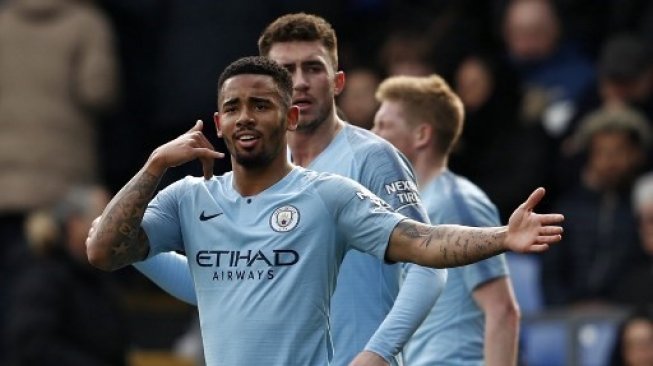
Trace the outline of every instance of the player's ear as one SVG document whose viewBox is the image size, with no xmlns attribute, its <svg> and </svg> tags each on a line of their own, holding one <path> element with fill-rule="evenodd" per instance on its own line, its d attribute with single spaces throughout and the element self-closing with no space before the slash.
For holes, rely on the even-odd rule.
<svg viewBox="0 0 653 366">
<path fill-rule="evenodd" d="M 299 115 L 299 107 L 295 106 L 292 106 L 288 109 L 286 118 L 287 120 L 287 130 L 291 131 L 295 131 L 297 127 Z"/>
<path fill-rule="evenodd" d="M 215 112 L 213 116 L 213 118 L 215 125 L 217 133 L 218 138 L 222 138 L 222 132 L 220 128 L 220 117 L 219 112 Z"/>
<path fill-rule="evenodd" d="M 346 81 L 346 77 L 344 71 L 337 71 L 334 76 L 334 93 L 335 95 L 339 95 L 344 89 Z"/>
<path fill-rule="evenodd" d="M 428 146 L 431 142 L 434 137 L 433 134 L 433 128 L 431 124 L 427 123 L 420 123 L 414 130 L 414 147 L 418 149 Z"/>
</svg>

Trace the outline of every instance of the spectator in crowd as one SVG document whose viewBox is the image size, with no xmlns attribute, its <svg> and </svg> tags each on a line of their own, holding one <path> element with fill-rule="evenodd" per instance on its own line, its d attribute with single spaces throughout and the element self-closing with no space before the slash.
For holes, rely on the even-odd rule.
<svg viewBox="0 0 653 366">
<path fill-rule="evenodd" d="M 609 6 L 606 10 L 608 13 L 609 33 L 630 32 L 639 34 L 649 43 L 653 41 L 653 2 L 646 0 L 611 0 L 607 2 Z M 596 22 L 587 25 L 598 28 Z M 591 1 L 587 1 L 591 6 L 596 4 Z"/>
<path fill-rule="evenodd" d="M 511 67 L 488 55 L 469 54 L 456 69 L 453 85 L 465 108 L 465 121 L 466 127 L 462 132 L 460 139 L 450 155 L 450 164 L 453 170 L 475 182 L 496 202 L 503 221 L 507 219 L 512 207 L 535 186 L 544 185 L 547 172 L 547 140 L 539 125 L 528 125 L 522 122 L 519 107 L 522 97 L 520 82 Z"/>
<path fill-rule="evenodd" d="M 584 119 L 575 137 L 575 145 L 586 153 L 585 163 L 578 184 L 562 194 L 554 205 L 554 209 L 560 210 L 566 217 L 564 245 L 552 249 L 544 258 L 543 288 L 546 302 L 550 305 L 580 304 L 609 301 L 611 293 L 620 276 L 641 258 L 638 242 L 637 226 L 631 205 L 630 192 L 634 180 L 640 172 L 646 159 L 645 152 L 650 143 L 651 127 L 644 116 L 630 109 L 602 109 L 591 114 Z"/>
<path fill-rule="evenodd" d="M 649 119 L 653 118 L 653 54 L 649 45 L 639 35 L 623 33 L 610 36 L 602 46 L 597 62 L 598 80 L 597 85 L 585 95 L 579 105 L 578 116 L 582 116 L 593 110 L 602 106 L 611 107 L 629 106 L 636 109 L 645 114 Z M 576 127 L 573 125 L 570 129 L 572 134 Z M 563 154 L 568 153 L 563 145 Z"/>
<path fill-rule="evenodd" d="M 597 65 L 598 73 L 598 85 L 586 94 L 579 106 L 578 114 L 581 118 L 575 117 L 569 130 L 569 135 L 560 147 L 555 169 L 556 169 L 555 180 L 556 186 L 561 188 L 575 184 L 582 162 L 574 152 L 573 135 L 576 131 L 583 116 L 598 108 L 616 108 L 629 107 L 645 114 L 650 121 L 653 116 L 653 60 L 646 44 L 636 36 L 623 34 L 610 37 L 602 47 Z M 650 156 L 650 151 L 646 153 Z"/>
<path fill-rule="evenodd" d="M 400 30 L 390 33 L 383 43 L 379 52 L 379 61 L 385 73 L 390 76 L 395 75 L 402 75 L 423 76 L 431 74 L 434 71 L 428 60 L 429 44 L 427 37 L 414 31 L 409 31 Z"/>
<path fill-rule="evenodd" d="M 95 133 L 99 116 L 114 104 L 117 93 L 117 76 L 112 31 L 103 14 L 84 2 L 67 0 L 16 0 L 2 3 L 0 7 L 0 132 L 0 209 L 0 318 L 4 315 L 13 274 L 18 266 L 17 253 L 25 251 L 22 228 L 25 215 L 33 209 L 54 203 L 72 184 L 96 181 L 98 168 Z"/>
<path fill-rule="evenodd" d="M 610 365 L 615 366 L 649 366 L 653 365 L 653 314 L 651 314 L 651 307 L 634 310 L 628 318 L 623 321 L 618 332 L 617 339 Z"/>
<path fill-rule="evenodd" d="M 647 173 L 636 181 L 633 189 L 632 202 L 635 213 L 638 223 L 641 249 L 645 252 L 645 259 L 640 265 L 634 264 L 614 288 L 615 300 L 621 303 L 632 306 L 643 305 L 653 305 L 653 195 L 653 173 Z"/>
<path fill-rule="evenodd" d="M 616 35 L 607 40 L 602 50 L 599 61 L 599 93 L 603 105 L 612 106 L 629 105 L 647 114 L 648 119 L 653 117 L 653 59 L 649 45 L 640 38 L 633 35 Z"/>
<path fill-rule="evenodd" d="M 86 258 L 85 241 L 93 219 L 102 212 L 109 200 L 109 195 L 102 187 L 73 187 L 51 212 L 37 211 L 26 220 L 26 233 L 35 256 L 34 263 L 24 269 L 17 278 L 16 291 L 11 303 L 6 332 L 7 350 L 10 365 L 118 366 L 126 364 L 126 326 L 109 277 L 89 264 Z"/>
<path fill-rule="evenodd" d="M 542 0 L 511 0 L 507 6 L 503 21 L 503 36 L 509 58 L 517 68 L 519 74 L 526 85 L 524 106 L 532 120 L 541 121 L 547 133 L 556 138 L 565 133 L 574 114 L 581 96 L 589 90 L 595 80 L 592 63 L 580 53 L 577 47 L 564 38 L 562 24 L 552 1 Z"/>
</svg>

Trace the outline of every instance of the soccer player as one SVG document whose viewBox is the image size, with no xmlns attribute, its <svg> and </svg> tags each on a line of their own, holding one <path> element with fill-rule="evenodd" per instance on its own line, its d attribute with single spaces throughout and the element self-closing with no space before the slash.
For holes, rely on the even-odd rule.
<svg viewBox="0 0 653 366">
<path fill-rule="evenodd" d="M 340 176 L 306 170 L 288 163 L 286 130 L 296 130 L 299 109 L 292 104 L 292 82 L 290 74 L 275 62 L 263 57 L 248 57 L 232 63 L 220 76 L 216 126 L 230 153 L 233 171 L 217 177 L 211 176 L 211 162 L 225 155 L 215 151 L 201 131 L 203 125 L 199 121 L 190 131 L 154 150 L 144 167 L 117 193 L 89 233 L 87 252 L 90 263 L 104 270 L 114 270 L 164 251 L 182 250 L 187 254 L 196 290 L 207 365 L 328 365 L 332 356 L 329 332 L 329 301 L 345 251 L 350 248 L 364 251 L 386 261 L 411 262 L 434 267 L 462 266 L 509 250 L 521 252 L 540 252 L 561 239 L 561 214 L 534 214 L 533 209 L 545 192 L 540 187 L 513 213 L 506 227 L 476 228 L 452 225 L 432 226 L 415 221 L 395 212 L 382 200 L 356 182 Z M 152 199 L 159 180 L 167 169 L 200 158 L 204 167 L 205 178 L 187 177 L 162 190 Z"/>
<path fill-rule="evenodd" d="M 334 99 L 345 87 L 345 74 L 338 70 L 337 37 L 331 25 L 322 18 L 305 14 L 290 14 L 275 20 L 263 31 L 259 41 L 260 54 L 271 58 L 289 70 L 293 79 L 293 104 L 298 106 L 300 111 L 297 129 L 287 135 L 291 161 L 295 164 L 316 171 L 334 173 L 353 179 L 390 204 L 394 210 L 418 221 L 427 222 L 428 218 L 420 202 L 412 169 L 403 156 L 391 145 L 368 131 L 350 125 L 337 117 Z M 331 325 L 335 352 L 333 365 L 347 366 L 364 348 L 375 353 L 362 355 L 358 362 L 371 357 L 377 365 L 399 364 L 401 357 L 398 353 L 428 314 L 445 284 L 446 269 L 434 270 L 407 264 L 405 279 L 401 288 L 402 267 L 398 264 L 385 263 L 372 256 L 356 251 L 348 251 L 339 272 L 336 289 L 331 302 Z M 196 302 L 191 279 L 184 258 L 173 253 L 166 253 L 135 266 L 170 293 L 192 303 Z M 392 326 L 377 334 L 374 342 L 368 343 L 390 311 Z"/>
<path fill-rule="evenodd" d="M 441 77 L 434 75 L 427 77 L 396 76 L 384 80 L 377 90 L 376 96 L 381 105 L 375 117 L 373 132 L 386 139 L 402 151 L 414 166 L 423 200 L 432 224 L 457 224 L 482 227 L 501 225 L 497 209 L 481 189 L 466 179 L 453 173 L 447 168 L 448 156 L 463 129 L 464 110 L 462 102 Z M 430 314 L 408 343 L 404 355 L 407 364 L 413 366 L 440 365 L 473 365 L 504 366 L 516 364 L 519 320 L 519 311 L 509 279 L 504 254 L 465 266 L 449 269 L 447 282 L 443 292 Z"/>
</svg>

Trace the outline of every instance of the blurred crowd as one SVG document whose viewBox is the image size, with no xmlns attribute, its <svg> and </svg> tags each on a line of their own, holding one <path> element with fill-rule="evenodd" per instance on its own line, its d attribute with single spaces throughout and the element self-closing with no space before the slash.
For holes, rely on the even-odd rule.
<svg viewBox="0 0 653 366">
<path fill-rule="evenodd" d="M 43 344 L 53 344 L 29 327 L 44 329 L 37 321 L 48 322 L 55 330 L 61 321 L 79 331 L 59 336 L 74 342 L 83 341 L 88 354 L 76 354 L 84 365 L 120 364 L 104 357 L 128 346 L 82 336 L 96 320 L 118 340 L 128 342 L 117 325 L 121 306 L 109 307 L 140 280 L 135 273 L 113 277 L 114 283 L 79 262 L 73 248 L 89 216 L 97 212 L 99 184 L 114 194 L 140 167 L 154 147 L 189 129 L 198 118 L 210 121 L 215 108 L 216 77 L 227 64 L 240 56 L 257 54 L 256 41 L 265 25 L 281 14 L 301 11 L 318 14 L 330 21 L 339 34 L 340 68 L 346 72 L 347 85 L 337 104 L 348 122 L 370 129 L 378 106 L 374 94 L 379 83 L 387 76 L 439 74 L 449 82 L 465 104 L 465 130 L 451 157 L 450 168 L 479 185 L 498 206 L 503 221 L 536 185 L 549 190 L 542 209 L 566 215 L 564 242 L 534 260 L 540 282 L 527 284 L 540 292 L 542 301 L 533 308 L 533 314 L 558 309 L 652 306 L 653 294 L 653 2 L 645 0 L 441 0 L 239 1 L 191 0 L 0 0 L 0 267 L 0 326 L 9 347 L 22 365 L 46 363 L 28 361 Z M 190 164 L 166 175 L 163 185 L 187 174 L 200 174 L 199 164 Z M 26 305 L 48 301 L 58 303 L 60 314 Z M 205 131 L 219 151 L 225 149 L 209 122 Z M 104 304 L 105 310 L 94 306 L 92 316 L 83 312 L 87 302 Z M 216 174 L 230 169 L 226 160 L 216 163 Z M 63 353 L 66 345 L 50 349 Z M 649 316 L 649 342 L 653 343 Z M 27 346 L 15 347 L 17 339 Z M 33 298 L 35 290 L 44 298 Z"/>
</svg>

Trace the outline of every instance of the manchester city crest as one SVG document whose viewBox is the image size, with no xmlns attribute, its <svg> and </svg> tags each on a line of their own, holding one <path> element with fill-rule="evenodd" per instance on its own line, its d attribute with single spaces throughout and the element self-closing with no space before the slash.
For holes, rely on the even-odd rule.
<svg viewBox="0 0 653 366">
<path fill-rule="evenodd" d="M 270 225 L 272 229 L 278 232 L 287 232 L 292 230 L 296 227 L 299 222 L 300 217 L 299 212 L 295 207 L 290 205 L 286 205 L 278 208 L 274 210 L 270 218 Z"/>
</svg>

